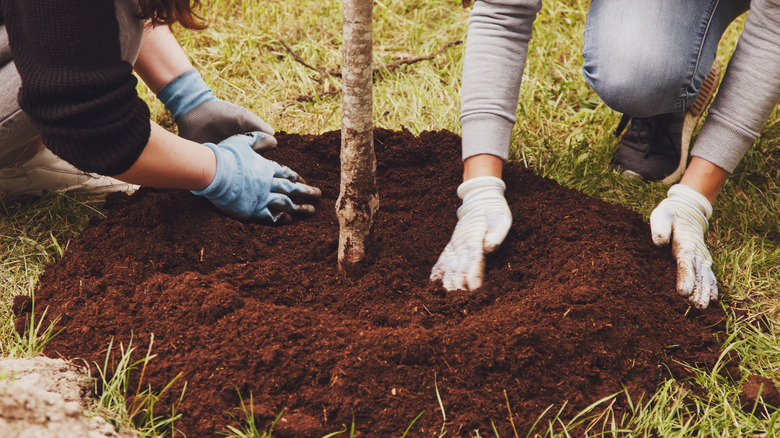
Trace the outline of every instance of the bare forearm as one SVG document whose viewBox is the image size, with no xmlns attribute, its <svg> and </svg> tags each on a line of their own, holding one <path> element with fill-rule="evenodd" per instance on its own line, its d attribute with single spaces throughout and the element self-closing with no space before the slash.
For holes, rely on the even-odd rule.
<svg viewBox="0 0 780 438">
<path fill-rule="evenodd" d="M 160 188 L 199 190 L 207 186 L 214 178 L 216 170 L 216 158 L 212 150 L 201 144 L 184 139 L 173 134 L 156 124 L 152 123 L 151 135 L 147 145 L 138 159 L 129 170 L 114 177 L 120 180 L 139 185 Z"/>
<path fill-rule="evenodd" d="M 483 176 L 493 176 L 498 178 L 502 178 L 503 160 L 495 155 L 485 154 L 480 154 L 470 157 L 464 161 L 464 169 L 463 180 L 466 181 L 473 178 Z"/>
<path fill-rule="evenodd" d="M 160 26 L 146 29 L 138 57 L 133 68 L 152 91 L 157 93 L 167 84 L 177 77 L 184 73 L 195 69 L 187 56 L 167 26 Z"/>
<path fill-rule="evenodd" d="M 700 157 L 693 157 L 680 182 L 682 184 L 694 189 L 703 195 L 712 203 L 730 174 L 730 173 L 714 164 Z"/>
</svg>

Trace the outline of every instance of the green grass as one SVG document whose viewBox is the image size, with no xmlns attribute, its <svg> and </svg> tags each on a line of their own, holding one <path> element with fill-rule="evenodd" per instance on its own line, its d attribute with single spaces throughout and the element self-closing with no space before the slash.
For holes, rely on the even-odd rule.
<svg viewBox="0 0 780 438">
<path fill-rule="evenodd" d="M 668 380 L 650 399 L 634 401 L 632 412 L 624 416 L 612 411 L 609 398 L 574 421 L 589 426 L 589 436 L 652 436 L 687 437 L 780 435 L 777 417 L 758 405 L 752 414 L 739 408 L 739 386 L 751 375 L 780 376 L 780 342 L 778 329 L 780 276 L 780 113 L 775 113 L 716 201 L 707 242 L 713 254 L 715 273 L 721 286 L 722 303 L 728 309 L 747 309 L 748 317 L 732 317 L 724 348 L 740 356 L 743 378 L 732 383 L 711 370 L 700 370 L 695 381 L 707 390 L 704 397 L 689 392 L 683 382 Z M 280 131 L 315 135 L 340 128 L 340 79 L 305 66 L 285 50 L 282 40 L 311 67 L 327 72 L 341 69 L 341 1 L 213 0 L 202 11 L 212 25 L 204 31 L 193 32 L 174 27 L 175 33 L 217 96 L 253 110 Z M 546 2 L 536 22 L 522 88 L 511 158 L 564 185 L 641 213 L 646 218 L 665 194 L 666 186 L 623 180 L 609 168 L 615 142 L 611 135 L 620 117 L 604 105 L 584 81 L 581 72 L 582 31 L 589 1 L 570 0 L 563 2 Z M 31 293 L 45 265 L 59 258 L 90 217 L 99 214 L 99 205 L 57 195 L 29 204 L 5 204 L 0 219 L 0 282 L 5 304 L 0 312 L 0 352 L 5 355 L 31 355 L 44 339 L 21 342 L 14 337 L 9 304 L 14 295 Z M 458 119 L 463 44 L 454 44 L 432 59 L 377 74 L 374 86 L 374 115 L 377 126 L 392 129 L 406 128 L 413 132 L 447 129 L 460 134 Z M 400 59 L 431 54 L 453 41 L 466 39 L 468 13 L 459 0 L 380 0 L 375 2 L 374 63 L 378 67 Z M 556 420 L 538 424 L 530 436 L 569 436 L 571 424 Z M 723 38 L 718 56 L 724 66 L 735 46 L 742 20 L 736 21 Z M 152 108 L 152 117 L 168 127 L 172 123 L 161 105 L 143 85 L 138 88 Z M 264 436 L 269 427 L 248 422 L 230 432 L 237 436 Z M 764 331 L 750 323 L 760 317 L 767 321 Z M 118 407 L 114 408 L 116 418 L 127 418 Z M 142 436 L 159 436 L 157 432 L 146 430 Z M 496 436 L 492 431 L 482 430 L 481 436 Z M 342 436 L 352 436 L 346 428 Z"/>
<path fill-rule="evenodd" d="M 155 405 L 159 400 L 175 383 L 181 377 L 181 373 L 176 376 L 163 388 L 158 393 L 149 387 L 144 387 L 144 379 L 146 367 L 155 356 L 151 352 L 153 344 L 153 334 L 146 355 L 137 360 L 133 358 L 136 348 L 132 343 L 132 339 L 127 347 L 120 344 L 118 348 L 119 354 L 112 357 L 113 340 L 109 343 L 104 364 L 96 364 L 99 375 L 96 380 L 96 391 L 99 395 L 94 407 L 97 412 L 105 414 L 117 428 L 134 426 L 139 436 L 160 437 L 177 437 L 175 422 L 181 417 L 176 411 L 186 392 L 186 381 L 176 405 L 172 408 L 172 412 L 161 414 L 155 411 Z M 136 388 L 130 387 L 130 372 L 141 372 Z"/>
<path fill-rule="evenodd" d="M 0 199 L 0 289 L 2 296 L 0 303 L 0 357 L 23 357 L 38 354 L 53 334 L 52 327 L 44 327 L 40 325 L 45 309 L 35 309 L 35 319 L 28 322 L 28 326 L 35 329 L 22 338 L 14 328 L 12 305 L 13 298 L 18 295 L 32 295 L 39 276 L 47 265 L 61 257 L 71 241 L 76 239 L 91 217 L 99 214 L 99 203 L 62 195 L 60 196 L 47 196 L 31 202 L 7 203 Z"/>
</svg>

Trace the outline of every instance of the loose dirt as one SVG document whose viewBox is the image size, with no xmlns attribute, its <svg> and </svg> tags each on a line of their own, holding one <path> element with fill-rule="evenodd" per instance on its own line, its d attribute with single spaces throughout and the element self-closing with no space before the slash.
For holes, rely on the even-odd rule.
<svg viewBox="0 0 780 438">
<path fill-rule="evenodd" d="M 634 401 L 671 375 L 680 380 L 691 376 L 689 365 L 712 367 L 720 349 L 716 335 L 725 317 L 717 305 L 698 313 L 675 293 L 675 265 L 669 249 L 653 247 L 648 226 L 639 214 L 563 187 L 516 164 L 507 166 L 504 177 L 514 224 L 502 248 L 488 260 L 486 285 L 476 292 L 448 292 L 428 282 L 429 271 L 454 230 L 459 200 L 455 193 L 462 172 L 459 137 L 446 131 L 413 134 L 378 129 L 375 134 L 381 204 L 375 223 L 374 260 L 358 278 L 346 278 L 337 272 L 338 223 L 334 208 L 339 188 L 339 132 L 316 135 L 278 134 L 279 148 L 266 155 L 294 169 L 324 191 L 316 216 L 285 226 L 244 223 L 222 216 L 208 202 L 185 192 L 142 189 L 132 196 L 109 195 L 104 218 L 94 219 L 77 242 L 71 243 L 62 259 L 46 268 L 36 294 L 36 308 L 60 317 L 62 332 L 47 346 L 46 355 L 103 363 L 109 341 L 138 347 L 137 360 L 145 353 L 153 333 L 153 358 L 141 383 L 159 391 L 179 373 L 183 375 L 157 407 L 156 414 L 166 414 L 188 382 L 176 428 L 191 438 L 213 436 L 241 419 L 240 399 L 251 400 L 257 424 L 267 427 L 283 411 L 273 436 L 313 437 L 355 426 L 355 436 L 399 437 L 419 414 L 407 436 L 435 436 L 444 428 L 449 436 L 470 434 L 514 436 L 514 427 L 522 437 L 548 406 L 566 418 L 595 401 L 626 388 Z M 15 305 L 20 329 L 30 309 L 30 302 L 19 298 Z M 134 393 L 141 372 L 134 372 L 130 393 Z"/>
<path fill-rule="evenodd" d="M 763 412 L 768 416 L 775 412 L 780 405 L 780 391 L 775 383 L 772 379 L 756 375 L 753 375 L 748 378 L 741 390 L 740 396 L 742 407 L 746 412 L 752 412 L 757 411 L 759 415 Z"/>
</svg>

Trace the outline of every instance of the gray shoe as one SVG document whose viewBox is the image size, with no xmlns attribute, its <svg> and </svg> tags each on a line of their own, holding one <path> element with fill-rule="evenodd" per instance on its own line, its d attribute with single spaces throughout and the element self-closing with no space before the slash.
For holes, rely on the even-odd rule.
<svg viewBox="0 0 780 438">
<path fill-rule="evenodd" d="M 108 177 L 81 171 L 44 148 L 28 160 L 0 170 L 0 194 L 4 195 L 5 199 L 17 199 L 27 197 L 37 197 L 49 192 L 87 193 L 93 196 L 99 197 L 111 192 L 125 192 L 129 194 L 138 189 L 137 185 L 127 183 Z"/>
<path fill-rule="evenodd" d="M 690 154 L 691 138 L 696 127 L 719 85 L 721 68 L 719 62 L 715 60 L 708 75 L 705 79 L 693 104 L 685 111 L 660 115 L 648 118 L 633 118 L 624 114 L 615 133 L 620 139 L 613 161 L 613 167 L 623 175 L 630 178 L 641 178 L 648 181 L 661 181 L 669 186 L 680 180 L 687 166 Z"/>
<path fill-rule="evenodd" d="M 648 118 L 631 118 L 624 115 L 621 124 L 629 126 L 621 137 L 613 159 L 613 166 L 623 175 L 630 178 L 641 178 L 648 181 L 656 181 L 663 180 L 677 169 L 681 160 L 681 145 L 683 125 L 685 118 L 685 111 L 675 113 L 664 114 Z"/>
</svg>

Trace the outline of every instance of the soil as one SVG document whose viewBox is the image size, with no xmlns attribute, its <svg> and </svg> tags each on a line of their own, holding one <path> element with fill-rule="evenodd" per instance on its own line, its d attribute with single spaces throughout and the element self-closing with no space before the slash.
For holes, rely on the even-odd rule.
<svg viewBox="0 0 780 438">
<path fill-rule="evenodd" d="M 760 414 L 765 412 L 768 416 L 775 412 L 780 406 L 780 391 L 775 383 L 772 379 L 762 376 L 754 375 L 749 377 L 742 387 L 740 395 L 742 407 L 746 412 L 754 412 L 756 409 Z"/>
<path fill-rule="evenodd" d="M 186 192 L 142 189 L 131 196 L 116 194 L 107 197 L 103 217 L 93 219 L 78 241 L 71 243 L 62 259 L 46 268 L 35 295 L 36 307 L 60 316 L 58 327 L 64 329 L 44 350 L 50 357 L 81 358 L 92 364 L 104 362 L 109 341 L 137 347 L 137 360 L 145 354 L 153 334 L 152 359 L 140 385 L 159 391 L 181 372 L 182 376 L 157 405 L 155 414 L 165 415 L 187 385 L 176 428 L 191 438 L 213 436 L 242 419 L 241 400 L 252 401 L 257 427 L 268 427 L 282 411 L 273 436 L 313 437 L 353 427 L 357 436 L 401 436 L 411 424 L 408 436 L 468 435 L 479 429 L 481 435 L 523 436 L 550 405 L 566 419 L 597 400 L 626 388 L 635 402 L 669 376 L 682 380 L 692 377 L 690 366 L 711 368 L 719 353 L 718 333 L 726 316 L 717 304 L 698 312 L 675 292 L 675 264 L 669 249 L 652 246 L 649 227 L 639 214 L 563 187 L 515 163 L 506 167 L 504 177 L 514 224 L 503 246 L 488 259 L 486 284 L 479 290 L 450 292 L 428 282 L 429 271 L 452 234 L 460 201 L 454 193 L 461 179 L 460 138 L 447 131 L 421 133 L 375 130 L 380 200 L 371 249 L 374 259 L 353 279 L 337 271 L 338 224 L 334 207 L 339 189 L 339 132 L 316 135 L 278 134 L 279 148 L 265 155 L 293 168 L 324 193 L 314 217 L 283 226 L 240 222 L 221 215 L 206 201 Z M 14 304 L 21 330 L 32 306 L 22 297 Z M 141 371 L 135 370 L 129 392 L 134 395 Z M 614 407 L 621 410 L 626 404 L 620 396 Z"/>
</svg>

